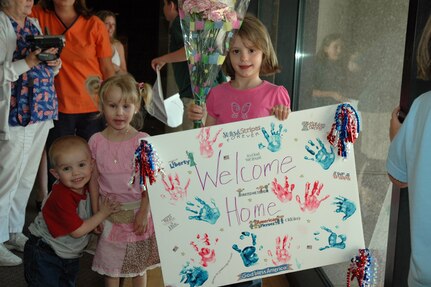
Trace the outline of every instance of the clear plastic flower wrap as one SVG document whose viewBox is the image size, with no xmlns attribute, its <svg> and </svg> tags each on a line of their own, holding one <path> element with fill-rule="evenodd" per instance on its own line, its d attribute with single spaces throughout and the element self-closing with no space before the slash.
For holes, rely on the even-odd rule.
<svg viewBox="0 0 431 287">
<path fill-rule="evenodd" d="M 204 104 L 207 96 L 216 79 L 228 52 L 230 41 L 235 33 L 240 27 L 243 19 L 248 7 L 250 0 L 179 0 L 179 12 L 183 33 L 185 50 L 188 63 L 192 89 L 194 97 L 195 104 L 200 105 Z M 196 121 L 194 127 L 202 127 L 202 121 Z"/>
</svg>

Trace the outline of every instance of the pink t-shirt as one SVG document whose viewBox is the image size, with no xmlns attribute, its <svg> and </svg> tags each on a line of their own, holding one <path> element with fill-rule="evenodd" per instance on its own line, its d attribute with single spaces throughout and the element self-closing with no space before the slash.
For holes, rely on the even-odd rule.
<svg viewBox="0 0 431 287">
<path fill-rule="evenodd" d="M 142 194 L 139 184 L 139 176 L 135 181 L 133 185 L 128 185 L 133 172 L 133 163 L 134 153 L 139 145 L 139 139 L 149 135 L 140 131 L 136 136 L 128 140 L 119 142 L 113 142 L 108 140 L 100 133 L 96 133 L 90 138 L 89 143 L 93 158 L 96 160 L 96 165 L 99 172 L 99 177 L 98 181 L 99 185 L 99 192 L 102 196 L 113 195 L 118 202 L 131 202 L 141 200 Z M 117 159 L 115 164 L 115 159 Z"/>
<path fill-rule="evenodd" d="M 206 102 L 207 111 L 210 116 L 216 119 L 216 124 L 221 124 L 263 117 L 271 115 L 272 108 L 276 105 L 282 105 L 290 107 L 290 98 L 286 89 L 282 86 L 275 85 L 267 81 L 263 81 L 262 84 L 254 88 L 243 90 L 234 89 L 229 82 L 221 84 L 211 89 Z"/>
</svg>

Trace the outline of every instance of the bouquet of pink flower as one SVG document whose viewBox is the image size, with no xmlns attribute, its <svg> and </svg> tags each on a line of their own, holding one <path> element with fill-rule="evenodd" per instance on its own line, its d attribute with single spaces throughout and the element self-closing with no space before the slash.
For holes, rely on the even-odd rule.
<svg viewBox="0 0 431 287">
<path fill-rule="evenodd" d="M 183 32 L 184 42 L 189 68 L 192 89 L 195 103 L 199 105 L 204 104 L 207 96 L 218 74 L 228 52 L 230 41 L 234 34 L 240 27 L 243 18 L 247 10 L 248 6 L 250 0 L 179 0 L 179 14 L 181 21 L 181 25 Z M 195 128 L 201 126 L 203 122 L 199 121 L 195 123 Z"/>
</svg>

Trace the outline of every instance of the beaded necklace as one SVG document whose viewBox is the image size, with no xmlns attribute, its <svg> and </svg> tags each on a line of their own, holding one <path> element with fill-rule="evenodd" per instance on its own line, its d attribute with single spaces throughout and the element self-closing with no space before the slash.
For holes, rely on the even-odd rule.
<svg viewBox="0 0 431 287">
<path fill-rule="evenodd" d="M 128 126 L 124 132 L 120 132 L 115 136 L 111 137 L 109 128 L 106 132 L 106 136 L 108 141 L 108 149 L 109 153 L 113 158 L 114 165 L 115 164 L 119 164 L 120 160 L 118 156 L 119 149 L 121 148 L 122 143 L 126 140 L 130 130 L 130 125 L 129 128 Z M 112 142 L 120 143 L 117 147 L 113 149 L 111 145 L 112 145 Z"/>
</svg>

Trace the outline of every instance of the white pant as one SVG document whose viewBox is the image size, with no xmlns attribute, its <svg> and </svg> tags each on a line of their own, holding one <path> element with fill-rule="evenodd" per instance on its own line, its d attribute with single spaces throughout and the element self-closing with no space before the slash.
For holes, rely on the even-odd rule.
<svg viewBox="0 0 431 287">
<path fill-rule="evenodd" d="M 0 243 L 7 241 L 10 233 L 22 232 L 25 221 L 25 211 L 30 194 L 34 184 L 35 179 L 49 130 L 53 125 L 53 121 L 46 121 L 40 123 L 32 124 L 25 127 L 10 127 L 10 139 L 5 141 L 0 140 Z"/>
</svg>

